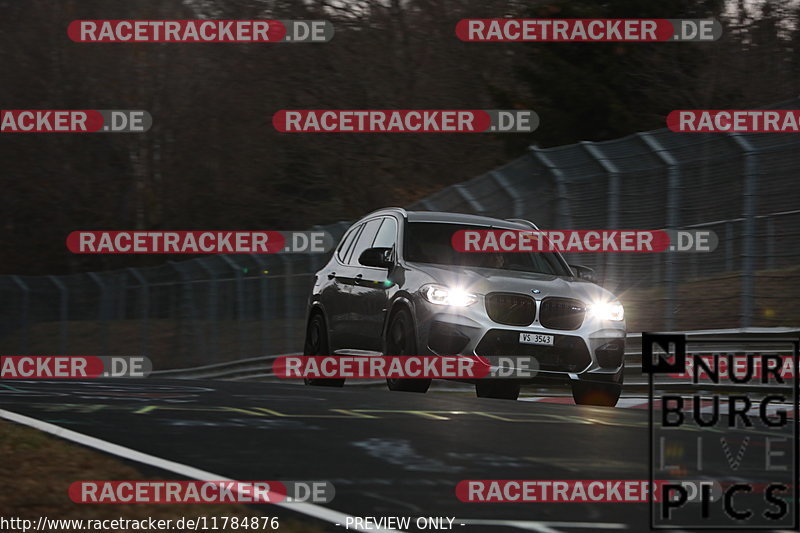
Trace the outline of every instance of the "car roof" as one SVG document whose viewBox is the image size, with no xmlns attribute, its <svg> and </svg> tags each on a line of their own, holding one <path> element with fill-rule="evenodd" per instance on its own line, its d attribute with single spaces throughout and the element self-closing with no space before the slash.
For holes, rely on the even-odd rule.
<svg viewBox="0 0 800 533">
<path fill-rule="evenodd" d="M 521 223 L 495 218 L 482 216 L 457 213 L 441 212 L 431 212 L 417 211 L 407 213 L 407 219 L 412 222 L 453 223 L 475 225 L 499 227 L 515 229 L 530 229 L 529 227 Z"/>
<path fill-rule="evenodd" d="M 373 216 L 392 213 L 401 215 L 410 222 L 452 223 L 459 224 L 487 226 L 511 229 L 531 229 L 531 226 L 520 221 L 505 220 L 491 217 L 459 213 L 431 211 L 410 211 L 400 208 L 393 207 L 391 208 L 385 208 L 371 213 L 366 216 Z"/>
</svg>

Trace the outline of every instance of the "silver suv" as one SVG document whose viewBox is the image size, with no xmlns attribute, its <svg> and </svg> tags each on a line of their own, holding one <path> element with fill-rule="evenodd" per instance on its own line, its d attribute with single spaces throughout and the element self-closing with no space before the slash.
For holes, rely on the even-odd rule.
<svg viewBox="0 0 800 533">
<path fill-rule="evenodd" d="M 589 280 L 593 272 L 585 267 L 570 267 L 559 253 L 461 253 L 454 249 L 450 240 L 457 230 L 495 229 L 532 230 L 537 226 L 523 220 L 506 220 L 454 213 L 406 211 L 400 208 L 387 208 L 369 214 L 347 230 L 328 263 L 316 274 L 308 306 L 307 330 L 304 351 L 305 355 L 330 355 L 346 350 L 366 350 L 391 355 L 479 355 L 493 362 L 504 356 L 529 357 L 538 371 L 533 379 L 476 379 L 477 396 L 517 400 L 521 384 L 529 381 L 570 384 L 576 404 L 615 406 L 621 392 L 626 331 L 622 306 L 614 295 Z M 426 392 L 430 385 L 430 379 L 388 379 L 390 390 Z M 307 379 L 310 385 L 343 386 L 344 379 Z"/>
</svg>

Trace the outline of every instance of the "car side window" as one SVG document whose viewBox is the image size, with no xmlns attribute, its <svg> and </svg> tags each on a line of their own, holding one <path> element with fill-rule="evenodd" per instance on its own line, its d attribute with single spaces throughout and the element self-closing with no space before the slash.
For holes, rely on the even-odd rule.
<svg viewBox="0 0 800 533">
<path fill-rule="evenodd" d="M 395 246 L 397 235 L 397 225 L 395 219 L 391 217 L 383 218 L 383 221 L 372 246 L 373 247 L 393 248 Z"/>
<path fill-rule="evenodd" d="M 358 234 L 361 228 L 361 224 L 350 231 L 342 241 L 336 253 L 338 258 L 342 263 L 346 263 L 345 259 L 349 250 L 354 239 Z"/>
<path fill-rule="evenodd" d="M 380 227 L 382 220 L 380 217 L 369 221 L 364 224 L 364 227 L 355 243 L 348 254 L 346 263 L 349 265 L 358 266 L 362 266 L 358 261 L 360 254 L 366 249 L 371 247 Z"/>
</svg>

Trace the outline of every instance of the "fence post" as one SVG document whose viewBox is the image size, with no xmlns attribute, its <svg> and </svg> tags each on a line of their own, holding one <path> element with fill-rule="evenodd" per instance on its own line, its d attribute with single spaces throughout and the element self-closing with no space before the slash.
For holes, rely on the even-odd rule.
<svg viewBox="0 0 800 533">
<path fill-rule="evenodd" d="M 100 289 L 100 296 L 98 310 L 98 319 L 103 323 L 103 338 L 102 343 L 104 356 L 109 354 L 109 319 L 107 310 L 108 304 L 108 300 L 106 286 L 100 277 L 96 272 L 89 272 L 88 275 Z"/>
<path fill-rule="evenodd" d="M 283 285 L 283 299 L 284 305 L 283 316 L 286 323 L 282 329 L 284 333 L 284 344 L 281 348 L 281 353 L 289 352 L 289 348 L 292 344 L 292 339 L 293 329 L 290 325 L 292 322 L 293 301 L 289 284 L 292 282 L 292 267 L 291 260 L 284 254 L 278 253 L 277 256 L 283 266 L 283 275 L 287 281 Z"/>
<path fill-rule="evenodd" d="M 679 224 L 680 179 L 681 175 L 678 160 L 667 150 L 649 133 L 643 132 L 637 134 L 653 152 L 667 166 L 666 228 L 672 230 L 677 229 Z M 677 280 L 675 264 L 675 251 L 670 247 L 666 252 L 666 264 L 665 273 L 667 290 L 666 291 L 666 303 L 664 311 L 665 329 L 670 331 L 675 329 L 675 313 L 677 297 Z"/>
<path fill-rule="evenodd" d="M 235 274 L 236 278 L 236 304 L 238 328 L 238 342 L 239 346 L 238 353 L 239 359 L 243 359 L 244 355 L 245 335 L 244 330 L 245 326 L 244 321 L 245 317 L 243 284 L 241 267 L 236 263 L 227 255 L 220 255 L 221 259 L 229 265 Z"/>
<path fill-rule="evenodd" d="M 482 205 L 474 196 L 462 182 L 458 184 L 452 186 L 460 196 L 469 204 L 475 214 L 482 214 L 486 211 Z"/>
<path fill-rule="evenodd" d="M 733 227 L 734 221 L 725 221 L 725 237 L 726 241 L 725 252 L 725 258 L 726 272 L 730 272 L 734 270 L 733 263 L 733 248 L 734 232 Z"/>
<path fill-rule="evenodd" d="M 205 352 L 212 357 L 219 358 L 219 327 L 217 310 L 218 308 L 218 290 L 216 273 L 200 258 L 194 260 L 209 276 L 211 280 L 211 284 L 209 292 L 207 314 L 211 332 L 211 340 L 209 344 L 209 349 Z"/>
<path fill-rule="evenodd" d="M 740 321 L 740 327 L 748 327 L 752 325 L 755 299 L 754 288 L 754 262 L 755 258 L 757 183 L 759 169 L 756 149 L 748 139 L 740 134 L 734 133 L 729 134 L 742 151 L 745 161 L 742 211 L 743 215 L 742 250 L 742 267 Z"/>
<path fill-rule="evenodd" d="M 512 215 L 516 218 L 524 218 L 524 209 L 523 202 L 519 195 L 514 193 L 514 187 L 508 179 L 507 177 L 497 170 L 491 170 L 488 174 L 497 184 L 500 189 L 506 192 L 512 203 Z"/>
<path fill-rule="evenodd" d="M 149 310 L 150 306 L 149 299 L 149 285 L 146 279 L 137 268 L 130 267 L 126 269 L 140 284 L 142 292 L 141 296 L 142 318 L 141 349 L 141 355 L 149 357 L 148 349 L 149 329 Z"/>
<path fill-rule="evenodd" d="M 189 332 L 190 344 L 188 351 L 193 356 L 201 351 L 201 346 L 207 348 L 207 344 L 203 339 L 205 330 L 201 329 L 196 318 L 193 291 L 187 275 L 183 269 L 183 262 L 167 261 L 168 265 L 178 272 L 180 279 L 180 299 L 178 303 L 178 317 L 179 340 L 182 356 L 184 351 L 184 309 L 188 310 L 190 314 L 189 319 L 192 331 Z"/>
<path fill-rule="evenodd" d="M 257 254 L 249 254 L 258 266 L 259 271 L 260 305 L 261 339 L 261 354 L 264 355 L 268 354 L 269 344 L 268 340 L 269 336 L 269 279 L 265 273 L 266 265 L 262 257 Z"/>
<path fill-rule="evenodd" d="M 532 152 L 535 158 L 546 168 L 553 177 L 556 185 L 557 199 L 556 203 L 557 217 L 559 229 L 572 229 L 572 219 L 566 180 L 564 172 L 554 164 L 550 158 L 539 148 L 535 146 L 528 147 Z"/>
<path fill-rule="evenodd" d="M 68 303 L 69 293 L 67 288 L 63 282 L 55 276 L 51 275 L 47 278 L 55 285 L 58 290 L 60 295 L 59 314 L 60 319 L 59 350 L 60 355 L 67 355 L 68 331 Z"/>
<path fill-rule="evenodd" d="M 607 210 L 608 208 L 607 221 L 607 225 L 608 229 L 618 229 L 619 224 L 620 176 L 620 172 L 617 166 L 605 156 L 597 145 L 591 142 L 582 141 L 580 144 L 585 148 L 592 158 L 596 160 L 605 171 L 609 178 Z M 605 275 L 606 279 L 614 279 L 617 273 L 617 256 L 613 254 L 604 254 L 607 256 L 606 261 L 607 266 Z M 617 288 L 623 280 L 615 279 Z"/>
<path fill-rule="evenodd" d="M 775 268 L 775 220 L 773 216 L 768 215 L 766 218 L 767 233 L 766 252 L 766 269 L 771 270 Z"/>
<path fill-rule="evenodd" d="M 30 298 L 30 289 L 26 283 L 17 275 L 12 275 L 11 278 L 14 283 L 19 287 L 22 292 L 22 311 L 20 314 L 20 330 L 21 332 L 19 340 L 19 354 L 28 354 L 29 346 L 30 325 L 29 320 Z"/>
<path fill-rule="evenodd" d="M 438 209 L 431 199 L 427 198 L 425 198 L 421 200 L 420 199 L 419 204 L 420 204 L 428 210 L 431 211 L 437 211 Z"/>
<path fill-rule="evenodd" d="M 327 254 L 333 254 L 338 244 L 338 242 L 333 238 L 332 249 L 324 255 L 320 253 L 311 253 L 309 258 L 310 268 L 310 273 L 312 274 L 321 269 L 324 264 L 323 260 L 322 262 L 323 257 L 331 257 Z M 312 230 L 317 231 L 325 231 L 323 226 L 316 225 L 312 227 Z"/>
</svg>

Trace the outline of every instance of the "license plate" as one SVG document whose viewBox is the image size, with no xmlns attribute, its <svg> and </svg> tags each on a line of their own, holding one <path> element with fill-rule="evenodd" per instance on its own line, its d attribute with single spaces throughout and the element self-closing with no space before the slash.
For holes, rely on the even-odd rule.
<svg viewBox="0 0 800 533">
<path fill-rule="evenodd" d="M 523 344 L 545 345 L 552 346 L 554 342 L 554 337 L 551 335 L 546 335 L 531 333 L 520 333 L 519 342 Z"/>
</svg>

